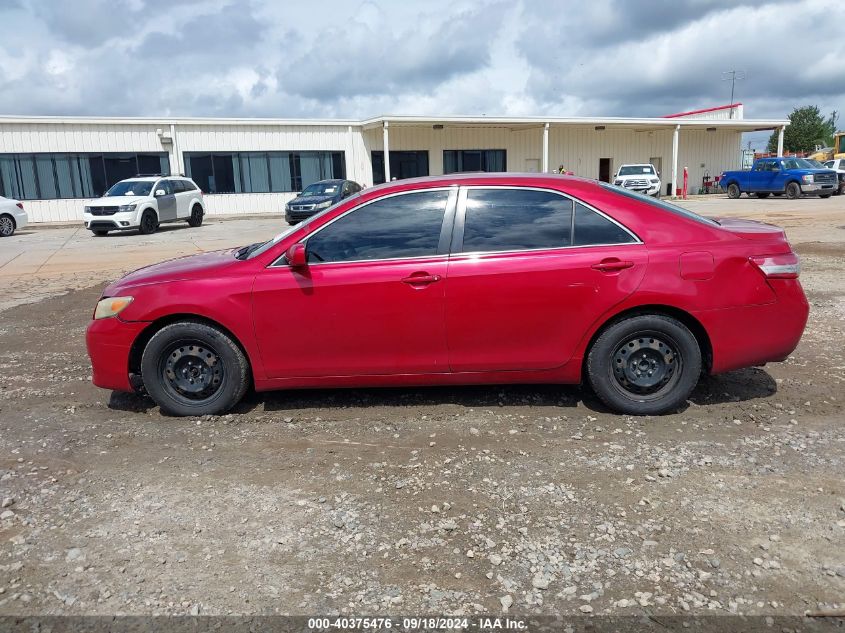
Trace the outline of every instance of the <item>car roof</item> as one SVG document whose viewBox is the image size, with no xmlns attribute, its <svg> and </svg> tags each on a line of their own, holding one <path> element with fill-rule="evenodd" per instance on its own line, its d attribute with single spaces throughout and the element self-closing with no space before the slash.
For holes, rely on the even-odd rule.
<svg viewBox="0 0 845 633">
<path fill-rule="evenodd" d="M 556 174 L 505 172 L 473 172 L 471 173 L 454 173 L 445 175 L 420 177 L 391 181 L 364 190 L 369 193 L 373 192 L 396 191 L 434 187 L 455 186 L 520 186 L 558 189 L 563 184 L 571 188 L 597 187 L 597 181 L 577 176 L 571 176 Z"/>
</svg>

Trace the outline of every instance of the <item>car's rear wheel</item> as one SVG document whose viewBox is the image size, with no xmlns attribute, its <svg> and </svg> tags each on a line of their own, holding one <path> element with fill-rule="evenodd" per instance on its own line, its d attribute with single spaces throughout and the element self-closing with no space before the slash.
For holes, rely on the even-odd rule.
<svg viewBox="0 0 845 633">
<path fill-rule="evenodd" d="M 191 227 L 198 227 L 202 225 L 204 215 L 202 207 L 197 203 L 192 209 L 190 217 L 187 224 Z"/>
<path fill-rule="evenodd" d="M 615 323 L 602 332 L 590 349 L 587 360 L 587 377 L 591 386 L 600 399 L 613 410 L 631 415 L 655 415 L 673 411 L 684 403 L 695 386 L 701 373 L 702 356 L 698 342 L 690 330 L 681 322 L 668 316 L 650 314 L 630 317 Z"/>
<path fill-rule="evenodd" d="M 830 197 L 834 194 L 830 193 L 828 194 L 820 194 L 819 197 L 823 199 L 831 198 Z"/>
<path fill-rule="evenodd" d="M 14 219 L 9 215 L 2 215 L 0 218 L 0 237 L 9 237 L 14 234 L 15 228 L 16 228 Z"/>
<path fill-rule="evenodd" d="M 158 227 L 158 221 L 155 212 L 150 209 L 148 209 L 143 212 L 139 227 L 139 232 L 145 235 L 154 233 Z"/>
<path fill-rule="evenodd" d="M 240 401 L 249 386 L 249 364 L 242 350 L 228 335 L 213 326 L 193 321 L 183 321 L 166 326 L 154 334 L 144 349 L 141 362 L 141 373 L 146 391 L 165 413 L 179 416 L 217 414 L 225 412 Z"/>
<path fill-rule="evenodd" d="M 760 192 L 756 193 L 756 195 L 757 198 L 763 199 L 767 198 L 770 194 L 767 192 Z"/>
<path fill-rule="evenodd" d="M 93 230 L 92 232 L 94 236 L 101 237 L 105 236 L 110 232 L 107 230 L 101 230 L 97 229 L 99 230 Z"/>
<path fill-rule="evenodd" d="M 786 197 L 792 200 L 799 198 L 801 195 L 801 190 L 799 185 L 795 182 L 789 182 L 786 187 Z"/>
<path fill-rule="evenodd" d="M 727 191 L 728 197 L 732 199 L 736 199 L 740 197 L 741 193 L 739 186 L 735 183 L 732 183 L 728 186 Z"/>
</svg>

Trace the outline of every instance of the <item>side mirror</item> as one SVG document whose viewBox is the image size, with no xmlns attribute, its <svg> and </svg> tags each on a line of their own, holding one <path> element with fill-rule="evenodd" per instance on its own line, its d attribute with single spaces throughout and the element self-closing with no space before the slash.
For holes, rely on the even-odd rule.
<svg viewBox="0 0 845 633">
<path fill-rule="evenodd" d="M 307 266 L 307 259 L 306 248 L 303 243 L 296 243 L 288 248 L 285 253 L 285 258 L 290 267 L 297 268 Z"/>
<path fill-rule="evenodd" d="M 166 191 L 163 189 L 157 189 L 155 192 L 155 197 L 161 197 L 166 195 Z"/>
<path fill-rule="evenodd" d="M 658 178 L 661 174 L 661 173 L 658 169 L 657 172 L 656 171 Z"/>
</svg>

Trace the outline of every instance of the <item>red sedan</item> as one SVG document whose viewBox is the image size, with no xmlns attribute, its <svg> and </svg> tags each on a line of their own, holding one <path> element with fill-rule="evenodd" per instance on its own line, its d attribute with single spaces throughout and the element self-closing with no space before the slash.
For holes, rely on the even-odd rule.
<svg viewBox="0 0 845 633">
<path fill-rule="evenodd" d="M 808 317 L 808 304 L 798 279 L 799 263 L 781 228 L 753 221 L 705 219 L 684 209 L 593 181 L 559 175 L 473 174 L 406 180 L 364 190 L 264 243 L 173 260 L 135 271 L 106 288 L 86 335 L 95 384 L 106 389 L 147 392 L 165 412 L 178 415 L 216 414 L 230 409 L 252 384 L 257 391 L 296 388 L 518 383 L 587 383 L 610 409 L 631 414 L 660 414 L 682 406 L 703 373 L 716 373 L 785 359 L 797 346 Z"/>
</svg>

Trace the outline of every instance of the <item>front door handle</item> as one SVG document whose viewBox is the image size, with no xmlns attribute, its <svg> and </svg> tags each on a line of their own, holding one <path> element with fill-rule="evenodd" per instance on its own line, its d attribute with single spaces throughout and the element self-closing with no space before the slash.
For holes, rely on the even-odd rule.
<svg viewBox="0 0 845 633">
<path fill-rule="evenodd" d="M 426 285 L 437 282 L 441 280 L 441 276 L 437 274 L 433 275 L 423 272 L 411 274 L 412 275 L 402 279 L 402 282 L 411 285 Z"/>
<path fill-rule="evenodd" d="M 620 260 L 617 258 L 606 258 L 597 263 L 592 265 L 591 268 L 606 273 L 617 272 L 634 266 L 634 262 L 625 260 Z"/>
</svg>

